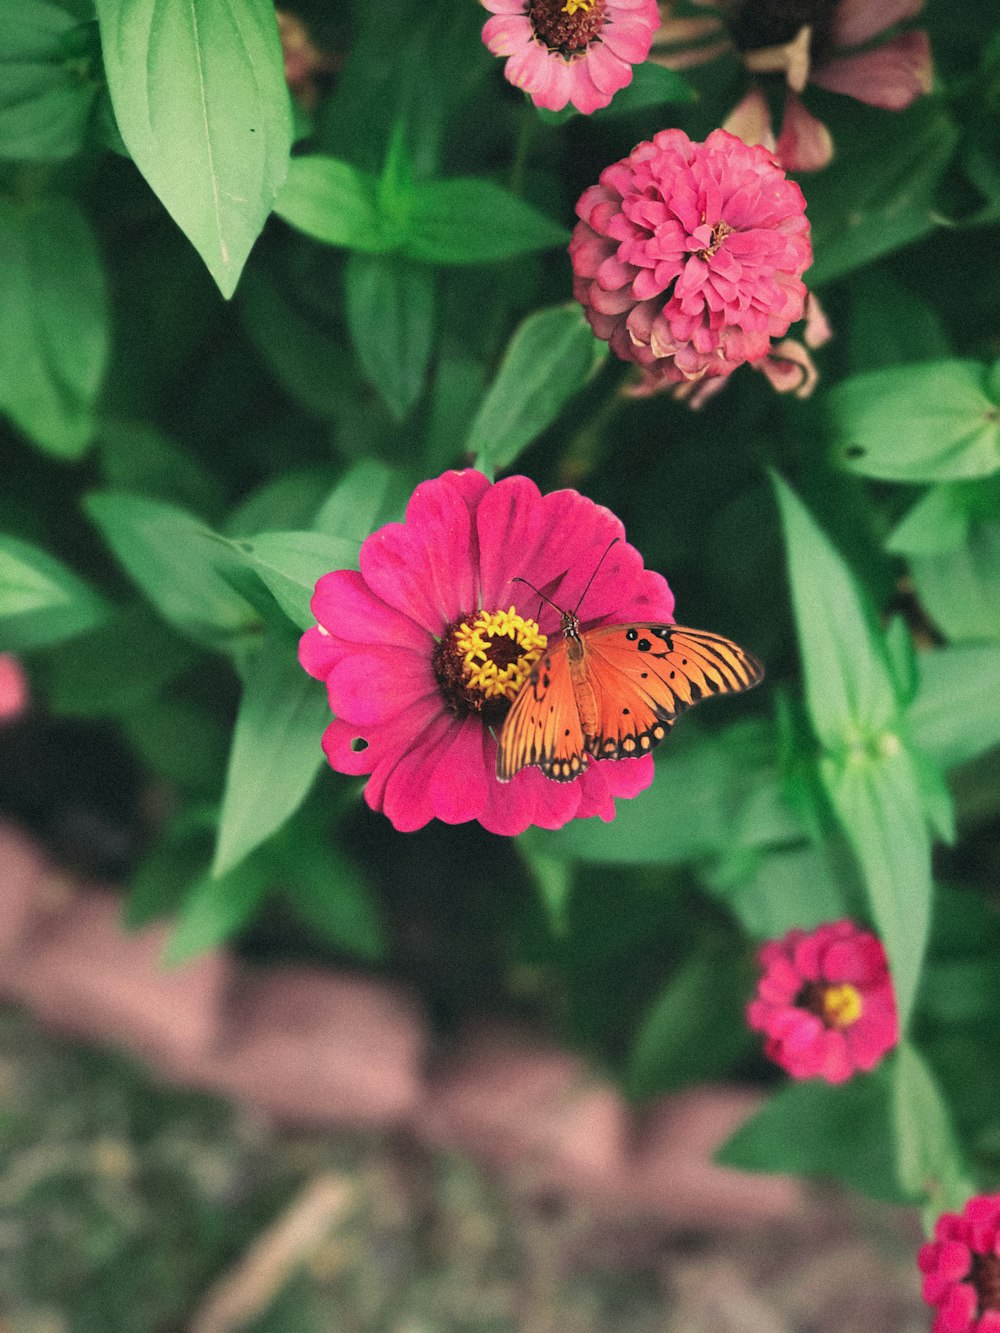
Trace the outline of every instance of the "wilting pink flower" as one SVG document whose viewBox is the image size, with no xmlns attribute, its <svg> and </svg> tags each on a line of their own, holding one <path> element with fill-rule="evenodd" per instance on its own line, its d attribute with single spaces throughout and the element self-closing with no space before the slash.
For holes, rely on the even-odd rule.
<svg viewBox="0 0 1000 1333">
<path fill-rule="evenodd" d="M 764 972 L 747 1013 L 750 1028 L 765 1033 L 765 1054 L 795 1078 L 820 1077 L 831 1083 L 842 1083 L 858 1070 L 870 1071 L 897 1042 L 899 1033 L 894 994 L 883 946 L 876 936 L 843 919 L 808 932 L 793 928 L 781 939 L 766 943 L 757 955 Z"/>
<path fill-rule="evenodd" d="M 25 712 L 29 706 L 30 694 L 27 678 L 19 660 L 15 655 L 8 653 L 0 653 L 0 723 L 14 720 Z"/>
<path fill-rule="evenodd" d="M 632 67 L 646 59 L 659 18 L 656 0 L 480 0 L 493 15 L 483 27 L 483 41 L 494 55 L 509 57 L 504 72 L 508 81 L 528 94 L 537 106 L 556 112 L 570 103 L 586 115 L 609 104 L 614 94 L 632 81 Z"/>
<path fill-rule="evenodd" d="M 336 69 L 339 62 L 333 54 L 320 50 L 313 43 L 308 29 L 299 16 L 279 9 L 276 13 L 283 55 L 285 78 L 292 96 L 308 111 L 313 111 L 318 101 L 320 90 L 318 80 Z"/>
<path fill-rule="evenodd" d="M 871 43 L 895 25 L 918 15 L 925 0 L 803 0 L 793 6 L 782 0 L 692 0 L 697 5 L 718 11 L 714 18 L 666 18 L 655 39 L 653 59 L 673 68 L 689 67 L 734 48 L 752 75 L 780 75 L 787 87 L 781 130 L 775 142 L 766 100 L 755 85 L 723 125 L 749 141 L 774 148 L 782 165 L 789 171 L 813 171 L 826 166 L 834 152 L 833 140 L 826 126 L 808 110 L 799 95 L 809 83 L 886 110 L 902 110 L 932 87 L 932 66 L 929 40 L 922 30 L 906 30 L 873 47 Z"/>
<path fill-rule="evenodd" d="M 624 527 L 611 512 L 569 489 L 541 495 L 532 481 L 517 475 L 493 484 L 475 470 L 448 472 L 415 488 L 403 521 L 375 530 L 361 545 L 358 571 L 338 570 L 320 578 L 311 605 L 319 624 L 302 635 L 299 656 L 305 670 L 325 682 L 335 719 L 324 733 L 323 746 L 332 767 L 345 774 L 369 774 L 365 800 L 403 832 L 419 828 L 435 817 L 449 824 L 477 820 L 491 832 L 512 835 L 532 824 L 555 829 L 577 816 L 614 817 L 614 797 L 636 795 L 653 780 L 652 758 L 591 762 L 580 778 L 556 783 L 532 766 L 502 785 L 495 776 L 497 732 L 511 703 L 559 623 L 559 614 L 516 578 L 521 577 L 562 607 L 573 608 L 597 569 L 581 610 L 584 626 L 635 619 L 673 620 L 673 596 L 663 577 L 644 568 L 639 552 L 623 541 Z"/>
<path fill-rule="evenodd" d="M 772 337 L 781 337 L 805 312 L 806 288 L 801 276 L 812 260 L 804 197 L 764 148 L 750 146 L 723 130 L 713 131 L 701 145 L 679 130 L 668 128 L 601 173 L 599 184 L 586 190 L 577 205 L 578 222 L 570 244 L 575 296 L 583 305 L 592 328 L 622 358 L 642 365 L 648 387 L 728 376 L 739 364 L 763 362 L 770 354 Z"/>
<path fill-rule="evenodd" d="M 933 1240 L 920 1248 L 917 1262 L 923 1274 L 923 1299 L 937 1310 L 931 1333 L 1000 1333 L 1000 1194 L 975 1196 L 966 1203 L 961 1214 L 945 1213 L 937 1219 Z"/>
</svg>

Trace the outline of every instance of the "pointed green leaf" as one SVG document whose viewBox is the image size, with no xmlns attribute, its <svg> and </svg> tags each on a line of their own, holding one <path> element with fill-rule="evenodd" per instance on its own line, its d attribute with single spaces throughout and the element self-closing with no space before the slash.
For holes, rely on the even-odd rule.
<svg viewBox="0 0 1000 1333">
<path fill-rule="evenodd" d="M 715 1157 L 721 1164 L 745 1170 L 827 1176 L 839 1179 L 868 1196 L 899 1203 L 912 1201 L 901 1190 L 896 1178 L 892 1130 L 892 1083 L 885 1065 L 871 1074 L 857 1076 L 841 1086 L 831 1086 L 820 1080 L 790 1082 L 732 1136 Z"/>
<path fill-rule="evenodd" d="M 189 637 L 213 647 L 226 649 L 261 627 L 256 611 L 218 571 L 227 558 L 226 543 L 193 516 L 176 507 L 141 497 L 119 493 L 101 493 L 88 496 L 83 505 L 126 570 L 165 619 Z"/>
<path fill-rule="evenodd" d="M 404 249 L 404 253 L 411 258 L 438 264 L 471 264 L 496 261 L 569 243 L 569 232 L 518 197 L 489 180 L 471 177 L 418 183 L 414 188 Z"/>
<path fill-rule="evenodd" d="M 790 585 L 805 679 L 805 693 L 811 719 L 819 739 L 829 750 L 877 736 L 897 717 L 898 707 L 893 681 L 879 636 L 848 566 L 790 488 L 777 476 L 773 477 L 786 537 Z"/>
<path fill-rule="evenodd" d="M 404 477 L 376 459 L 364 459 L 353 465 L 340 480 L 316 514 L 313 524 L 315 531 L 352 541 L 359 545 L 369 533 L 386 522 L 401 520 L 411 488 Z"/>
<path fill-rule="evenodd" d="M 301 630 L 316 623 L 309 606 L 317 580 L 324 574 L 336 569 L 357 568 L 359 543 L 317 532 L 301 532 L 274 532 L 262 533 L 251 539 L 234 541 L 231 545 L 271 592 L 282 609 Z"/>
<path fill-rule="evenodd" d="M 79 151 L 99 88 L 100 50 L 93 24 L 82 23 L 64 7 L 50 0 L 21 0 L 6 8 L 0 28 L 0 160 L 55 161 L 70 157 Z"/>
<path fill-rule="evenodd" d="M 885 549 L 895 554 L 924 556 L 953 550 L 966 540 L 969 531 L 970 519 L 959 488 L 956 484 L 942 483 L 931 487 L 893 530 L 885 542 Z"/>
<path fill-rule="evenodd" d="M 93 407 L 102 382 L 108 347 L 108 313 L 103 267 L 89 223 L 74 202 L 67 198 L 47 198 L 22 207 L 0 197 L 0 409 L 43 450 L 68 459 L 83 455 L 93 435 Z"/>
<path fill-rule="evenodd" d="M 355 254 L 349 258 L 346 270 L 346 315 L 352 342 L 364 373 L 397 421 L 403 421 L 422 393 L 433 342 L 435 315 L 434 273 L 430 270 L 389 257 Z"/>
<path fill-rule="evenodd" d="M 893 1061 L 893 1114 L 897 1153 L 897 1169 L 900 1186 L 906 1195 L 926 1199 L 930 1222 L 942 1211 L 959 1211 L 975 1190 L 961 1153 L 949 1113 L 933 1075 L 918 1051 L 907 1042 L 902 1042 Z"/>
<path fill-rule="evenodd" d="M 352 955 L 370 961 L 377 961 L 385 957 L 386 945 L 382 921 L 371 891 L 360 872 L 335 844 L 329 830 L 315 830 L 304 820 L 296 820 L 269 850 L 283 869 L 282 881 L 295 911 L 323 940 Z"/>
<path fill-rule="evenodd" d="M 13 537 L 0 536 L 0 651 L 20 651 L 62 641 L 84 633 L 104 622 L 109 611 L 100 597 L 59 561 L 44 551 Z"/>
<path fill-rule="evenodd" d="M 165 966 L 176 966 L 223 944 L 240 930 L 250 919 L 268 891 L 270 880 L 269 866 L 262 860 L 251 860 L 243 863 L 222 878 L 206 875 L 191 888 L 180 909 L 175 927 L 164 949 L 163 962 Z"/>
<path fill-rule="evenodd" d="M 913 743 L 938 763 L 946 768 L 972 760 L 1000 743 L 1000 691 L 995 687 L 1000 678 L 1000 644 L 978 645 L 969 644 L 948 646 L 918 655 L 919 689 L 907 716 Z"/>
<path fill-rule="evenodd" d="M 325 691 L 303 671 L 296 660 L 294 640 L 269 639 L 248 665 L 242 697 L 234 731 L 212 874 L 223 877 L 277 830 L 296 811 L 306 795 L 323 760 L 321 737 L 330 717 Z"/>
<path fill-rule="evenodd" d="M 874 371 L 845 380 L 830 394 L 830 407 L 835 431 L 837 456 L 846 468 L 864 475 L 898 481 L 945 481 L 986 476 L 1000 468 L 1000 408 L 987 391 L 986 369 L 981 363 L 967 360 L 946 360 Z"/>
<path fill-rule="evenodd" d="M 402 232 L 384 217 L 379 207 L 378 184 L 374 177 L 338 159 L 319 155 L 296 157 L 290 164 L 287 180 L 274 206 L 274 211 L 296 229 L 323 243 L 369 253 L 381 253 L 397 248 L 403 239 Z"/>
<path fill-rule="evenodd" d="M 931 555 L 909 557 L 910 572 L 920 601 L 928 615 L 949 640 L 1000 640 L 1000 522 L 973 522 L 969 524 L 965 540 L 952 549 Z"/>
<path fill-rule="evenodd" d="M 291 140 L 291 110 L 276 19 L 270 0 L 111 0 L 96 0 L 107 79 L 119 130 L 134 161 L 172 217 L 198 251 L 225 297 L 232 296 L 245 262 L 287 173 Z"/>
<path fill-rule="evenodd" d="M 930 847 L 918 776 L 912 759 L 897 738 L 887 734 L 877 755 L 859 748 L 836 758 L 828 755 L 821 760 L 820 773 L 842 827 L 861 865 L 876 926 L 887 953 L 894 985 L 901 1028 L 905 1029 L 914 1001 L 928 936 L 932 890 Z"/>
<path fill-rule="evenodd" d="M 476 467 L 492 472 L 510 465 L 525 446 L 550 425 L 568 401 L 599 366 L 607 353 L 607 345 L 596 340 L 577 303 L 536 311 L 517 327 L 506 349 L 502 363 L 473 420 L 465 446 L 467 452 L 477 457 Z"/>
</svg>

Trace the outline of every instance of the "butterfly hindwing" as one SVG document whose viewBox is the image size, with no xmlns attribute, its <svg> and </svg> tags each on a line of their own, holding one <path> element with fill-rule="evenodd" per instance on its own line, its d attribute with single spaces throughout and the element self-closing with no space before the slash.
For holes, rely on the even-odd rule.
<svg viewBox="0 0 1000 1333">
<path fill-rule="evenodd" d="M 721 635 L 672 625 L 638 624 L 598 627 L 581 635 L 586 649 L 587 676 L 598 708 L 594 735 L 587 737 L 587 748 L 595 757 L 620 759 L 648 752 L 664 737 L 677 715 L 709 695 L 732 693 L 750 688 L 762 678 L 763 669 L 749 653 Z"/>
<path fill-rule="evenodd" d="M 546 777 L 559 781 L 570 781 L 577 777 L 587 765 L 586 746 L 567 661 L 566 644 L 563 639 L 540 659 L 517 696 L 504 722 L 498 745 L 496 773 L 501 782 L 509 781 L 522 767 L 538 765 Z"/>
</svg>

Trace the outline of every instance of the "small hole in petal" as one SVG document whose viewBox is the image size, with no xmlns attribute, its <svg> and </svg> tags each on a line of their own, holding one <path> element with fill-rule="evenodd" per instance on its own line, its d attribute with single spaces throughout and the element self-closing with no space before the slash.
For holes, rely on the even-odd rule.
<svg viewBox="0 0 1000 1333">
<path fill-rule="evenodd" d="M 368 747 L 369 742 L 362 737 L 353 737 L 350 743 L 351 752 L 358 753 L 364 752 Z"/>
</svg>

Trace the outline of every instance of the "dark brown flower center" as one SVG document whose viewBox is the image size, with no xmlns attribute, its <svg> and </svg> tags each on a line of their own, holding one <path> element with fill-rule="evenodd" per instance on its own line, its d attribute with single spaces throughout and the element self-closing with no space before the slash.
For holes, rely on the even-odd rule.
<svg viewBox="0 0 1000 1333">
<path fill-rule="evenodd" d="M 502 720 L 548 642 L 535 621 L 521 617 L 512 605 L 508 610 L 475 612 L 448 625 L 433 650 L 432 665 L 446 708 L 457 716 L 480 713 L 485 723 L 492 725 Z"/>
<path fill-rule="evenodd" d="M 708 246 L 698 251 L 699 258 L 706 261 L 713 256 L 721 243 L 734 229 L 722 220 L 718 220 L 711 229 L 711 237 Z"/>
<path fill-rule="evenodd" d="M 527 13 L 536 36 L 551 50 L 568 57 L 581 53 L 599 36 L 605 21 L 606 0 L 529 0 Z"/>
<path fill-rule="evenodd" d="M 734 45 L 742 53 L 780 46 L 792 41 L 804 26 L 811 26 L 810 57 L 813 64 L 820 63 L 830 54 L 833 13 L 839 0 L 744 0 L 726 5 L 726 20 Z"/>
<path fill-rule="evenodd" d="M 979 1300 L 978 1316 L 988 1311 L 1000 1311 L 1000 1257 L 994 1254 L 981 1254 L 973 1252 L 971 1278 Z"/>
<path fill-rule="evenodd" d="M 795 999 L 795 1006 L 804 1009 L 820 1018 L 828 1028 L 842 1029 L 851 1025 L 861 1016 L 863 1005 L 861 994 L 854 986 L 846 983 L 834 985 L 808 981 L 801 989 Z"/>
</svg>

